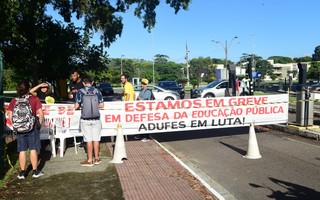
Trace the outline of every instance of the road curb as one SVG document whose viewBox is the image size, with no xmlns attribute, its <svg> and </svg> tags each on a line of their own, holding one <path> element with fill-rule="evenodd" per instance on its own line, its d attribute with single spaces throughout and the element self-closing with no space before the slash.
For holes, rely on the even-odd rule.
<svg viewBox="0 0 320 200">
<path fill-rule="evenodd" d="M 317 140 L 320 140 L 320 133 L 316 132 L 306 128 L 304 129 L 297 130 L 295 129 L 291 129 L 286 126 L 288 125 L 276 124 L 272 124 L 270 125 L 263 125 L 263 126 L 271 129 L 280 131 L 288 133 L 305 137 Z"/>
</svg>

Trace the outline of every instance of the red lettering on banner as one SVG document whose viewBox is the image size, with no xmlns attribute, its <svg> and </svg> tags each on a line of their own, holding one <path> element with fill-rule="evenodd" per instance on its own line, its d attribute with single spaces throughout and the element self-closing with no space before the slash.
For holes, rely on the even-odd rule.
<svg viewBox="0 0 320 200">
<path fill-rule="evenodd" d="M 194 99 L 196 100 L 192 100 L 172 101 L 163 101 L 151 102 L 147 101 L 135 102 L 131 102 L 125 103 L 125 108 L 126 112 L 142 111 L 149 110 L 163 110 L 174 109 L 178 109 L 185 108 L 183 109 L 194 108 L 200 108 L 202 107 L 200 99 Z"/>
<path fill-rule="evenodd" d="M 188 118 L 188 116 L 186 112 L 175 112 L 174 115 L 174 119 L 181 119 Z"/>
<path fill-rule="evenodd" d="M 194 119 L 201 118 L 220 117 L 241 116 L 243 112 L 243 109 L 241 108 L 224 108 L 220 109 L 205 110 L 201 110 L 193 111 L 192 114 L 192 118 L 196 118 Z"/>
<path fill-rule="evenodd" d="M 43 113 L 44 115 L 48 115 L 51 113 L 49 112 L 50 106 L 43 106 Z"/>
<path fill-rule="evenodd" d="M 224 99 L 220 99 L 212 98 L 210 99 L 206 99 L 205 104 L 206 107 L 222 107 L 226 104 L 224 104 Z"/>
<path fill-rule="evenodd" d="M 274 106 L 270 107 L 248 107 L 246 110 L 246 114 L 256 115 L 271 114 L 275 114 L 284 113 L 283 108 L 282 106 Z"/>
<path fill-rule="evenodd" d="M 131 103 L 125 103 L 125 111 L 128 112 L 133 112 L 134 110 L 133 103 L 129 102 Z"/>
<path fill-rule="evenodd" d="M 139 114 L 126 114 L 125 117 L 125 122 L 138 122 L 151 121 L 168 120 L 169 120 L 169 117 L 167 113 L 143 113 Z"/>
<path fill-rule="evenodd" d="M 230 98 L 229 101 L 229 105 L 254 105 L 267 104 L 268 102 L 268 97 L 241 97 L 237 98 Z"/>
<path fill-rule="evenodd" d="M 105 121 L 106 123 L 121 122 L 121 115 L 105 115 Z"/>
</svg>

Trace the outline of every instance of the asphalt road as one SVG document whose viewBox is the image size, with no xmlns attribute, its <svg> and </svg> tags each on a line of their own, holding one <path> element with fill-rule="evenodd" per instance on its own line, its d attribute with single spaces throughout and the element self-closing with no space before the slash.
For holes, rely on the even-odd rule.
<svg viewBox="0 0 320 200">
<path fill-rule="evenodd" d="M 170 150 L 212 186 L 222 195 L 227 199 L 241 199 L 245 200 L 270 199 L 320 199 L 320 142 L 281 132 L 268 129 L 260 130 L 256 130 L 259 147 L 262 158 L 254 160 L 247 159 L 243 157 L 246 153 L 248 146 L 248 139 L 249 127 L 225 129 L 217 129 L 198 131 L 181 132 L 153 134 L 153 137 Z M 121 99 L 121 89 L 117 89 L 115 95 L 103 97 L 108 101 L 117 100 Z M 295 121 L 295 115 L 289 114 L 289 121 Z"/>
<path fill-rule="evenodd" d="M 267 129 L 263 131 L 256 130 L 257 139 L 262 157 L 261 159 L 251 160 L 243 157 L 246 153 L 248 146 L 248 127 L 243 128 L 223 129 L 174 133 L 153 134 L 154 138 L 170 150 L 183 161 L 189 165 L 221 194 L 227 199 L 241 199 L 245 200 L 270 199 L 320 199 L 320 145 L 319 141 L 315 141 L 284 133 Z"/>
</svg>

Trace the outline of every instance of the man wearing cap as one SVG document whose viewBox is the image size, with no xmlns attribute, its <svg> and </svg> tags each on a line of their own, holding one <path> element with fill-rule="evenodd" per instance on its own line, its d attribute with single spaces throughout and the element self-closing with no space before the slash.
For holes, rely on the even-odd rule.
<svg viewBox="0 0 320 200">
<path fill-rule="evenodd" d="M 148 90 L 148 85 L 149 81 L 147 79 L 143 78 L 141 81 L 141 90 L 137 99 L 138 100 L 151 100 L 152 94 L 151 90 L 149 88 Z M 144 134 L 137 136 L 134 138 L 138 139 L 142 138 L 141 142 L 146 142 L 150 140 L 150 138 L 149 134 Z"/>
<path fill-rule="evenodd" d="M 138 100 L 150 100 L 151 98 L 151 90 L 148 89 L 148 85 L 149 81 L 147 79 L 143 78 L 141 81 L 141 90 L 137 99 Z"/>
</svg>

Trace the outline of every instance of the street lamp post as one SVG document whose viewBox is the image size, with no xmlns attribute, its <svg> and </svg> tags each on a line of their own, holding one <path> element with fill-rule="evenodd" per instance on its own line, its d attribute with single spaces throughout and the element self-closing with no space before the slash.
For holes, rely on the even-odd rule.
<svg viewBox="0 0 320 200">
<path fill-rule="evenodd" d="M 140 80 L 140 68 L 137 68 L 138 73 L 138 77 Z"/>
<path fill-rule="evenodd" d="M 239 38 L 237 36 L 233 37 L 229 43 L 229 45 L 227 40 L 226 40 L 224 45 L 221 41 L 212 40 L 212 42 L 219 44 L 223 47 L 225 54 L 225 62 L 226 74 L 226 78 L 228 78 L 228 53 L 230 47 L 233 41 L 233 40 Z"/>
<path fill-rule="evenodd" d="M 125 55 L 121 55 L 121 75 L 123 75 L 123 65 L 122 60 L 124 56 Z"/>
</svg>

